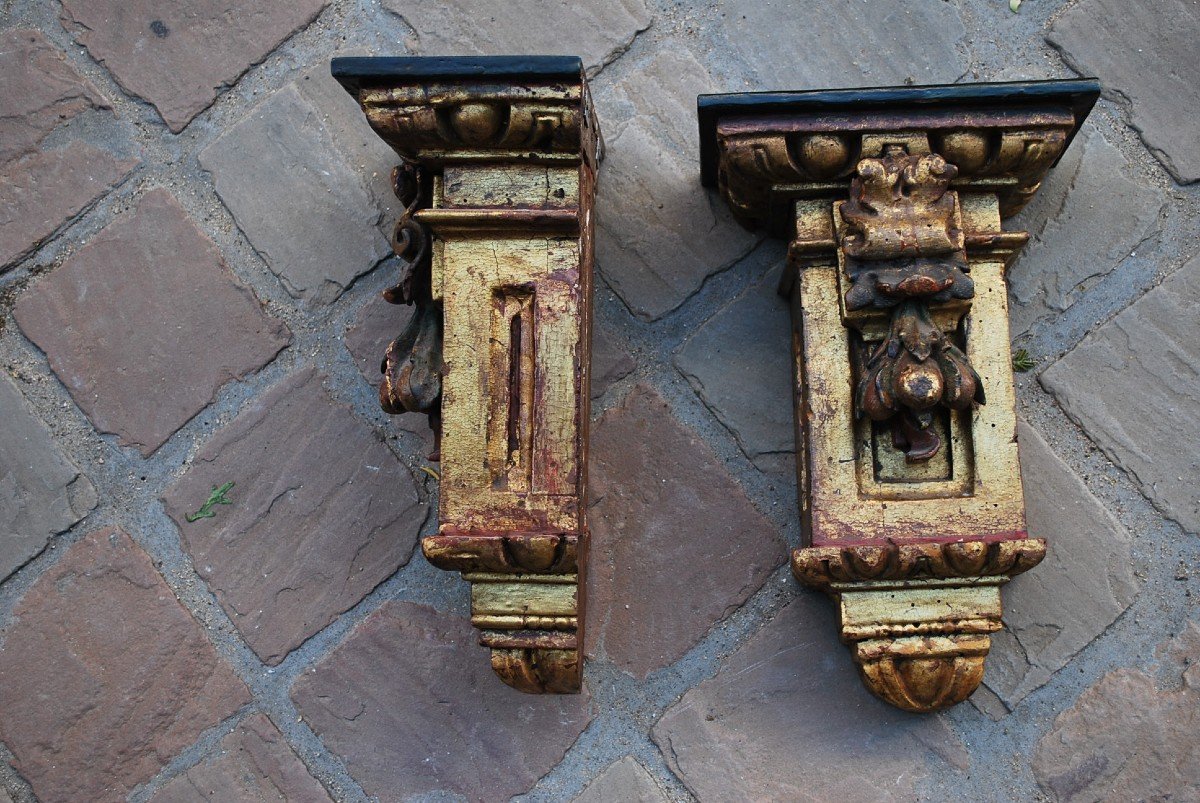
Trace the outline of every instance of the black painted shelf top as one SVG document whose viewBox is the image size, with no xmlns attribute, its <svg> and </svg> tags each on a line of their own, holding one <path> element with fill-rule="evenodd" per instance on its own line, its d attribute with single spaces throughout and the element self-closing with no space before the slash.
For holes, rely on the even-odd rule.
<svg viewBox="0 0 1200 803">
<path fill-rule="evenodd" d="M 573 56 L 530 55 L 526 56 L 413 56 L 391 57 L 336 57 L 331 60 L 331 75 L 349 91 L 355 92 L 361 84 L 399 79 L 503 78 L 513 80 L 524 78 L 544 80 L 562 79 L 579 80 L 583 69 L 581 58 Z"/>
<path fill-rule="evenodd" d="M 697 101 L 700 135 L 701 178 L 705 186 L 716 185 L 717 157 L 716 129 L 719 118 L 732 116 L 750 116 L 818 112 L 878 111 L 884 109 L 945 108 L 964 108 L 1001 105 L 1065 105 L 1073 111 L 1077 127 L 1086 117 L 1100 95 L 1100 83 L 1094 78 L 1056 80 L 865 88 L 784 92 L 780 91 L 699 95 Z"/>
</svg>

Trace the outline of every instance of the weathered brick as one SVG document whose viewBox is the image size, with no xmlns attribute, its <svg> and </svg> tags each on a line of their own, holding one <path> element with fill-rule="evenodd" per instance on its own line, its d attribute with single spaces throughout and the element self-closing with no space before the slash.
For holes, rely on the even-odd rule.
<svg viewBox="0 0 1200 803">
<path fill-rule="evenodd" d="M 246 236 L 290 295 L 315 306 L 334 301 L 354 280 L 393 252 L 387 238 L 402 209 L 390 188 L 390 172 L 400 159 L 370 128 L 354 100 L 330 77 L 324 64 L 293 84 L 279 90 L 199 153 L 201 166 L 212 174 L 216 190 Z"/>
<path fill-rule="evenodd" d="M 1195 57 L 1195 45 L 1200 36 L 1200 14 L 1192 0 L 1084 0 L 1066 9 L 1053 25 L 1046 39 L 1060 51 L 1068 63 L 1081 74 L 1098 77 L 1110 94 L 1128 107 L 1132 123 L 1146 144 L 1178 182 L 1188 183 L 1200 180 L 1200 128 L 1195 123 L 1194 111 L 1200 104 L 1200 64 Z"/>
<path fill-rule="evenodd" d="M 331 799 L 319 782 L 311 775 L 287 744 L 282 735 L 265 715 L 257 713 L 244 720 L 219 743 L 216 753 L 173 779 L 149 799 L 154 803 L 200 803 L 281 800 L 291 803 L 330 803 Z"/>
<path fill-rule="evenodd" d="M 42 801 L 122 801 L 129 790 L 153 777 L 167 761 L 207 729 L 235 712 L 250 699 L 247 688 L 219 658 L 194 618 L 180 605 L 145 553 L 124 533 L 110 528 L 92 533 L 68 550 L 58 563 L 40 577 L 19 604 L 0 648 L 0 738 L 16 756 L 16 766 Z"/>
<path fill-rule="evenodd" d="M 172 131 L 178 133 L 251 66 L 261 61 L 279 44 L 313 20 L 329 0 L 295 0 L 285 3 L 263 3 L 250 0 L 192 0 L 185 4 L 165 4 L 151 0 L 63 0 L 62 23 L 95 58 L 106 66 L 125 90 L 152 103 Z"/>
<path fill-rule="evenodd" d="M 47 134 L 61 123 L 88 109 L 109 107 L 95 88 L 66 61 L 64 54 L 38 31 L 30 29 L 13 29 L 0 32 L 0 164 L 32 151 Z"/>
<path fill-rule="evenodd" d="M 600 775 L 588 785 L 584 792 L 574 799 L 574 803 L 664 803 L 668 800 L 649 774 L 636 759 L 626 756 L 611 765 Z"/>
<path fill-rule="evenodd" d="M 1140 669 L 1121 669 L 1108 673 L 1079 697 L 1074 706 L 1058 716 L 1051 730 L 1037 744 L 1031 765 L 1041 787 L 1059 801 L 1133 800 L 1194 801 L 1200 788 L 1200 742 L 1195 737 L 1196 714 L 1200 707 L 1200 627 L 1190 622 L 1178 637 L 1159 648 L 1160 681 L 1151 672 Z"/>
<path fill-rule="evenodd" d="M 655 320 L 681 305 L 708 277 L 746 255 L 757 239 L 737 225 L 715 196 L 707 195 L 697 186 L 695 158 L 699 142 L 694 122 L 696 94 L 718 91 L 707 70 L 685 49 L 661 46 L 650 62 L 625 75 L 600 74 L 593 86 L 607 144 L 600 189 L 603 212 L 597 219 L 596 255 L 599 272 L 632 312 L 642 320 Z"/>
<path fill-rule="evenodd" d="M 993 647 L 987 659 L 986 685 L 1011 708 L 1044 683 L 1113 622 L 1130 605 L 1137 591 L 1130 551 L 1131 537 L 1033 428 L 1022 422 L 1017 425 L 1029 535 L 1046 539 L 1049 546 L 1047 557 L 1034 570 L 1018 576 L 1005 589 L 1004 630 L 992 635 Z"/>
<path fill-rule="evenodd" d="M 589 652 L 602 654 L 620 668 L 640 678 L 681 658 L 712 626 L 743 604 L 787 557 L 786 546 L 773 524 L 759 513 L 698 436 L 679 423 L 664 400 L 652 389 L 641 384 L 617 407 L 607 412 L 592 428 L 591 483 L 588 625 Z"/>
<path fill-rule="evenodd" d="M 718 13 L 727 42 L 747 62 L 761 83 L 754 89 L 771 90 L 825 89 L 830 87 L 942 83 L 954 82 L 967 73 L 968 65 L 962 46 L 966 31 L 955 5 L 937 0 L 845 0 L 836 4 L 810 3 L 783 4 L 777 0 L 724 0 Z"/>
<path fill-rule="evenodd" d="M 685 342 L 675 358 L 675 363 L 707 406 L 734 435 L 743 451 L 761 470 L 777 470 L 794 465 L 795 437 L 792 379 L 791 326 L 788 301 L 778 294 L 779 271 L 772 271 L 766 278 L 719 311 Z"/>
<path fill-rule="evenodd" d="M 332 621 L 408 561 L 426 513 L 409 473 L 374 433 L 322 389 L 322 376 L 309 368 L 291 376 L 254 400 L 200 450 L 188 471 L 163 494 L 166 511 L 181 529 L 183 543 L 195 566 L 249 645 L 264 661 L 273 664 Z M 235 482 L 227 496 L 232 504 L 214 506 L 214 516 L 189 522 L 187 516 L 199 510 L 215 487 Z"/>
<path fill-rule="evenodd" d="M 937 758 L 965 769 L 967 761 L 965 747 L 938 715 L 909 715 L 876 699 L 862 686 L 844 647 L 838 643 L 832 605 L 814 592 L 803 592 L 730 657 L 716 676 L 691 689 L 656 724 L 651 733 L 672 770 L 700 801 L 759 800 L 916 800 L 915 788 Z"/>
<path fill-rule="evenodd" d="M 435 794 L 460 795 L 472 800 L 503 800 L 525 791 L 556 764 L 592 718 L 592 706 L 586 690 L 580 695 L 528 695 L 504 685 L 490 670 L 487 649 L 477 645 L 477 634 L 466 619 L 410 603 L 390 601 L 369 617 L 330 655 L 298 679 L 291 693 L 303 716 L 328 747 L 343 758 L 349 771 L 368 794 L 392 800 Z"/>
<path fill-rule="evenodd" d="M 411 51 L 424 55 L 495 55 L 557 53 L 578 55 L 592 72 L 627 49 L 636 34 L 650 26 L 651 15 L 643 0 L 621 0 L 599 4 L 582 4 L 565 0 L 509 0 L 500 6 L 485 0 L 446 0 L 437 4 L 416 0 L 383 0 L 383 7 L 401 17 L 413 32 L 406 42 Z"/>
<path fill-rule="evenodd" d="M 1196 401 L 1200 398 L 1200 376 L 1193 367 L 1200 363 L 1200 269 L 1199 255 L 1085 338 L 1078 346 L 1044 372 L 1040 380 L 1112 461 L 1124 468 L 1152 501 L 1188 532 L 1200 533 L 1200 499 L 1195 478 L 1200 474 L 1200 452 L 1179 445 L 1200 443 L 1200 418 Z"/>
<path fill-rule="evenodd" d="M 382 380 L 381 364 L 388 346 L 402 331 L 412 316 L 415 308 L 407 305 L 395 305 L 387 302 L 377 293 L 363 307 L 346 331 L 344 343 L 364 378 L 377 390 Z M 390 426 L 418 435 L 424 440 L 428 449 L 433 449 L 434 437 L 425 414 L 405 413 L 390 417 Z"/>
<path fill-rule="evenodd" d="M 1028 207 L 1006 224 L 1006 228 L 1030 231 L 1032 238 L 1008 272 L 1010 296 L 1010 327 L 1014 336 L 1027 331 L 1038 318 L 1070 308 L 1092 286 L 1117 267 L 1158 230 L 1159 215 L 1166 201 L 1160 192 L 1139 179 L 1130 177 L 1128 161 L 1090 124 L 1086 124 L 1065 155 L 1049 175 Z"/>
<path fill-rule="evenodd" d="M 107 152 L 76 141 L 60 149 L 35 153 L 4 165 L 0 181 L 0 268 L 7 267 L 28 254 L 69 220 L 87 208 L 125 178 L 137 164 L 137 160 L 119 158 Z"/>
<path fill-rule="evenodd" d="M 20 297 L 13 314 L 22 331 L 46 353 L 51 366 L 96 428 L 149 455 L 213 399 L 220 386 L 260 368 L 290 342 L 290 333 L 284 324 L 265 315 L 251 291 L 230 273 L 215 245 L 202 234 L 167 190 L 157 189 L 145 194 L 133 211 L 120 216 L 66 262 Z"/>
<path fill-rule="evenodd" d="M 0 450 L 0 582 L 43 549 L 51 537 L 73 526 L 95 507 L 98 500 L 93 486 L 61 452 L 46 428 L 27 407 L 18 389 L 7 376 L 0 375 Z"/>
</svg>

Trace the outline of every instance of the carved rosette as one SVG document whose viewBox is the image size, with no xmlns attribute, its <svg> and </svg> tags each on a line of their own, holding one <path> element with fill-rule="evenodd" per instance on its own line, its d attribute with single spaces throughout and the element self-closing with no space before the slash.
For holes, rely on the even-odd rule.
<svg viewBox="0 0 1200 803">
<path fill-rule="evenodd" d="M 421 542 L 424 555 L 436 567 L 459 572 L 471 585 L 471 618 L 501 680 L 528 693 L 578 693 L 581 682 L 581 554 L 587 542 L 583 500 L 586 474 L 583 422 L 587 420 L 593 201 L 599 137 L 579 59 L 558 57 L 335 59 L 332 71 L 359 102 L 371 126 L 403 159 L 393 178 L 405 210 L 396 226 L 395 249 L 402 262 L 398 282 L 384 294 L 388 301 L 416 306 L 408 326 L 387 349 L 379 398 L 387 413 L 426 412 L 439 436 L 433 459 L 440 460 L 439 531 Z"/>
<path fill-rule="evenodd" d="M 1100 93 L 1095 81 L 1083 81 L 703 96 L 700 100 L 702 179 L 719 191 L 740 223 L 789 239 L 789 266 L 780 291 L 791 298 L 796 369 L 797 461 L 804 546 L 792 553 L 793 574 L 802 584 L 828 593 L 839 605 L 840 633 L 867 688 L 892 705 L 913 712 L 935 711 L 964 701 L 981 683 L 992 634 L 1002 629 L 1001 585 L 1042 561 L 1047 544 L 1026 534 L 1017 448 L 1004 273 L 1028 235 L 1005 231 L 1000 222 L 1026 205 Z"/>
</svg>

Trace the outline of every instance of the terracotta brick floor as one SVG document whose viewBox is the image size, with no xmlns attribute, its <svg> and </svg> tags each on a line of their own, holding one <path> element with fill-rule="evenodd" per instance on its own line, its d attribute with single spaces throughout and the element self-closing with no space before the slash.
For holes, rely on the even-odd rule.
<svg viewBox="0 0 1200 803">
<path fill-rule="evenodd" d="M 1200 562 L 1200 183 L 1199 5 L 1193 0 L 1028 0 L 1015 15 L 1002 0 L 845 0 L 841 3 L 473 0 L 192 0 L 10 0 L 0 17 L 0 801 L 480 800 L 583 801 L 1194 799 L 1200 775 L 1194 728 Z M 1109 91 L 1031 207 L 1010 223 L 1034 235 L 1009 275 L 1014 339 L 1037 363 L 1018 378 L 1020 441 L 1032 532 L 1051 541 L 1050 558 L 1006 588 L 1006 626 L 988 660 L 987 685 L 954 711 L 918 718 L 885 706 L 863 690 L 837 637 L 831 602 L 794 584 L 784 560 L 798 540 L 786 307 L 773 291 L 785 248 L 741 229 L 698 181 L 695 94 L 705 92 L 1064 77 L 1097 73 Z M 586 692 L 578 697 L 521 696 L 494 678 L 468 624 L 467 584 L 426 564 L 414 544 L 436 527 L 430 432 L 422 419 L 380 413 L 372 386 L 384 343 L 402 328 L 408 311 L 379 302 L 397 267 L 387 242 L 398 208 L 386 185 L 395 158 L 327 73 L 333 54 L 566 52 L 585 58 L 607 147 L 599 194 L 592 486 L 593 547 Z M 192 520 L 218 487 L 227 502 Z"/>
</svg>

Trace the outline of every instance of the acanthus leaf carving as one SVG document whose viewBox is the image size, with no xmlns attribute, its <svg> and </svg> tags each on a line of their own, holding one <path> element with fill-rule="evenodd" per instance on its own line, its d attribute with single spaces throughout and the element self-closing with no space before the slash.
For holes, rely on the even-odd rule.
<svg viewBox="0 0 1200 803">
<path fill-rule="evenodd" d="M 893 308 L 889 334 L 875 347 L 857 384 L 856 413 L 878 422 L 892 422 L 892 442 L 912 462 L 928 461 L 941 449 L 941 438 L 931 426 L 937 406 L 961 411 L 985 402 L 984 384 L 964 353 L 933 321 L 929 304 L 974 297 L 974 284 L 968 272 L 957 194 L 948 188 L 959 171 L 938 154 L 911 155 L 894 146 L 881 158 L 862 159 L 851 183 L 849 199 L 839 209 L 847 229 L 840 242 L 851 287 L 846 294 L 846 309 Z"/>
</svg>

